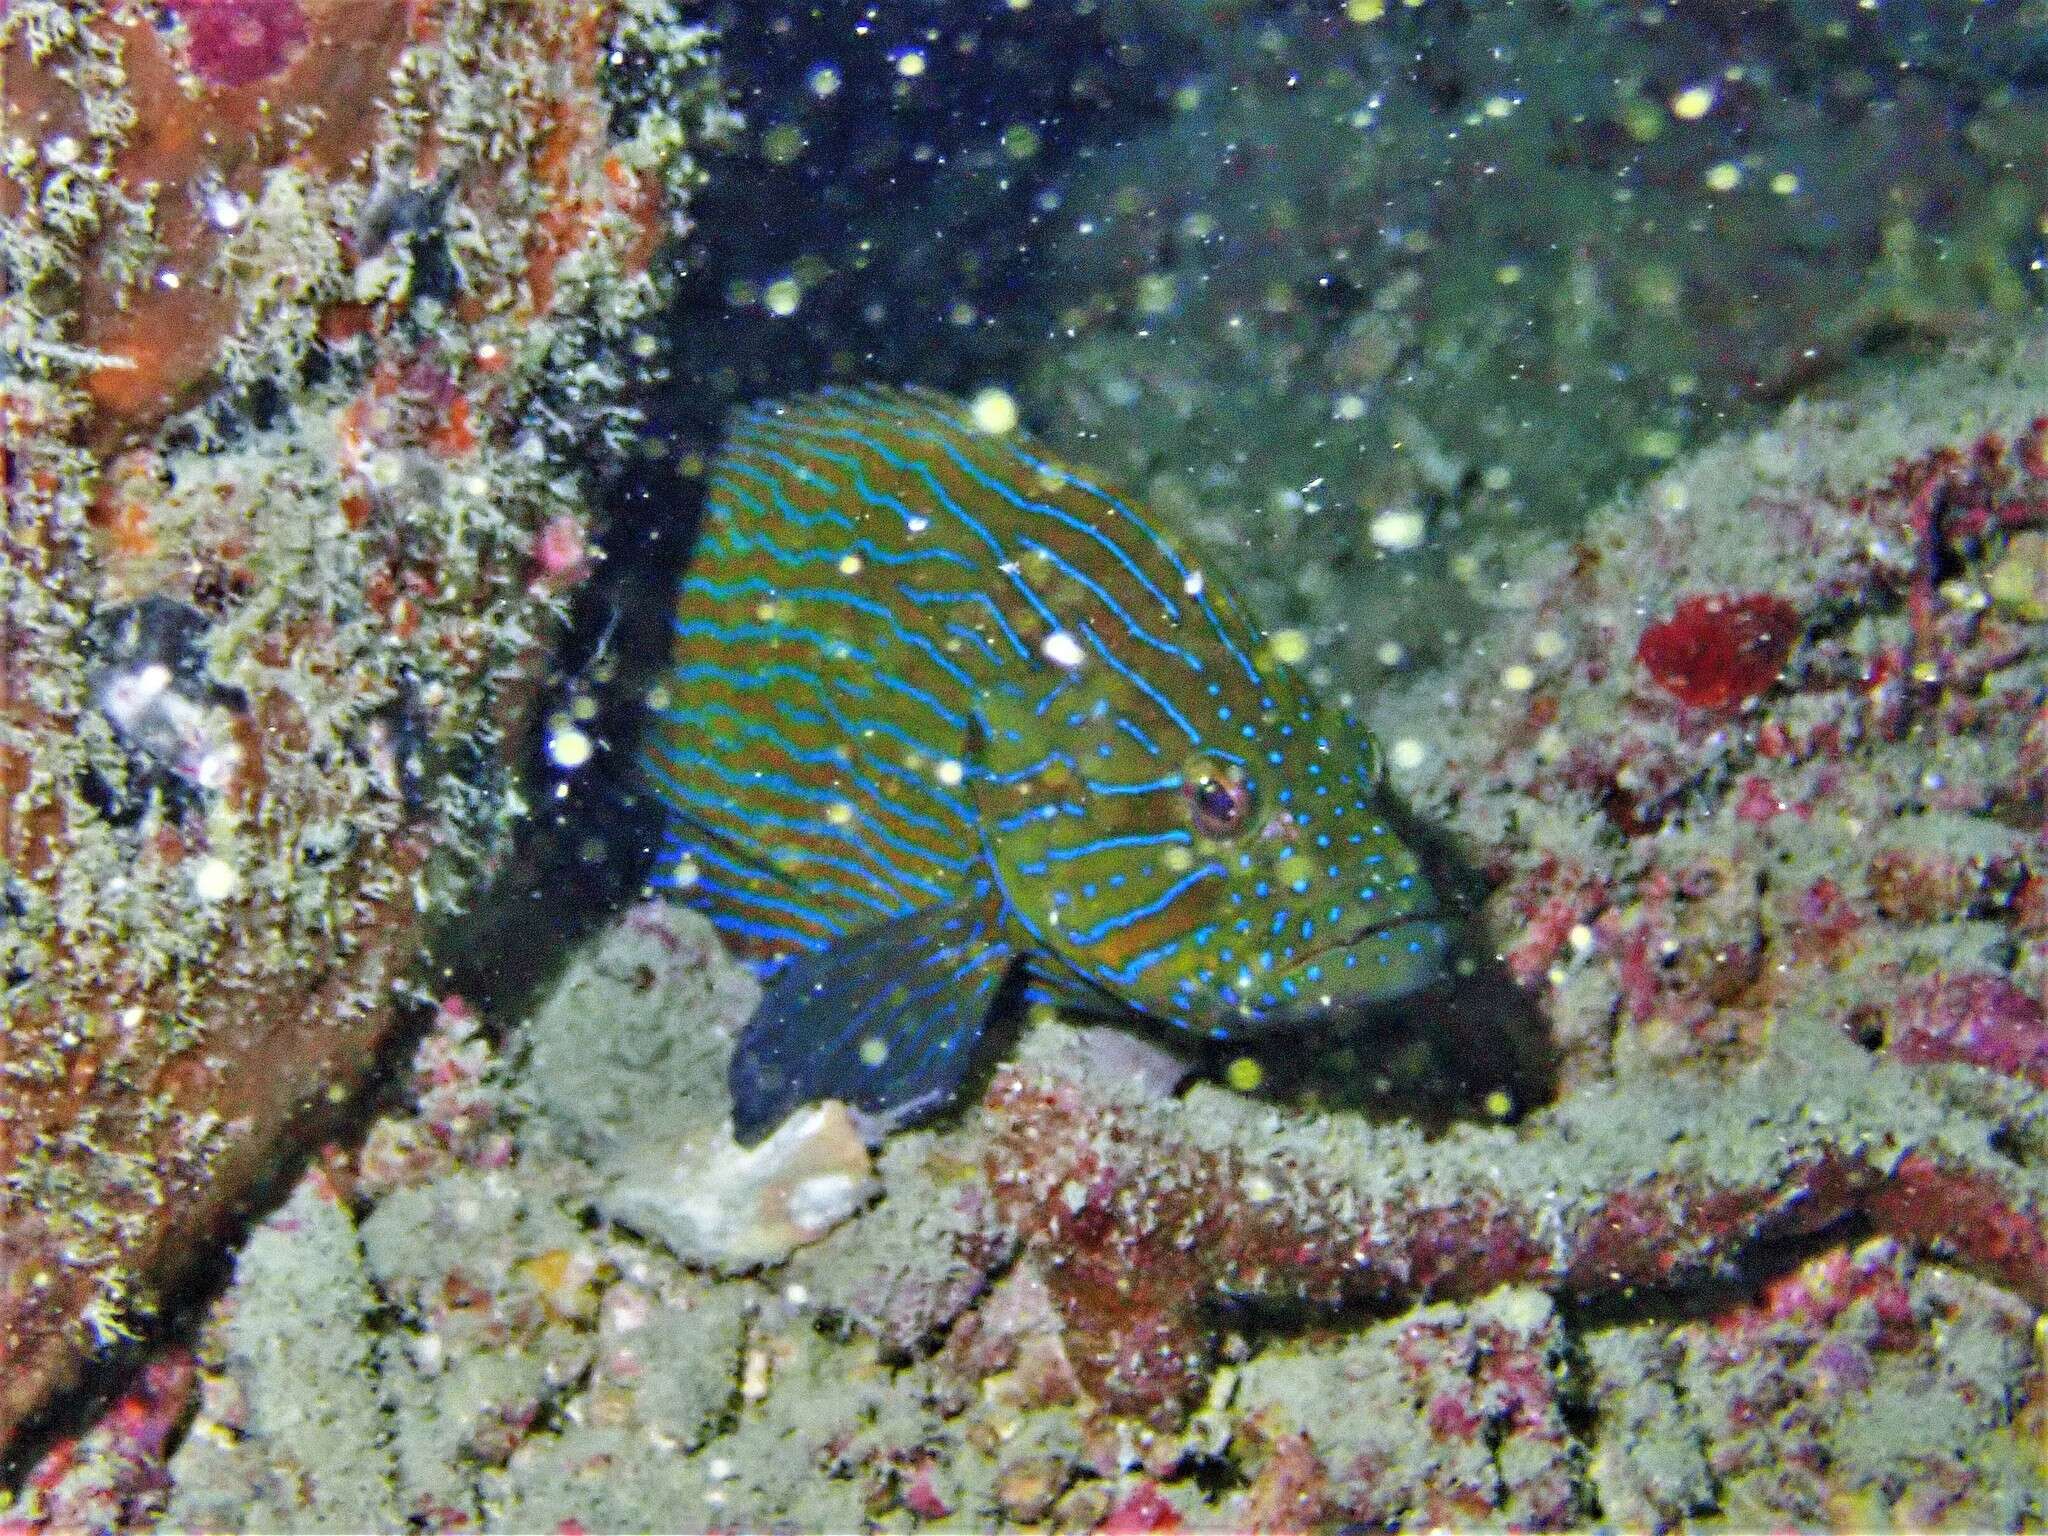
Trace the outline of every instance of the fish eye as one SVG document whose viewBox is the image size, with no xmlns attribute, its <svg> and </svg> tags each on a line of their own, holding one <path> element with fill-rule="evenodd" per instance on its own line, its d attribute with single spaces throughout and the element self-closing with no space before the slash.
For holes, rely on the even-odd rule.
<svg viewBox="0 0 2048 1536">
<path fill-rule="evenodd" d="M 1252 798 L 1249 786 L 1233 772 L 1200 763 L 1184 775 L 1183 794 L 1188 803 L 1195 828 L 1201 835 L 1212 838 L 1225 838 L 1233 835 L 1243 827 L 1250 815 Z"/>
</svg>

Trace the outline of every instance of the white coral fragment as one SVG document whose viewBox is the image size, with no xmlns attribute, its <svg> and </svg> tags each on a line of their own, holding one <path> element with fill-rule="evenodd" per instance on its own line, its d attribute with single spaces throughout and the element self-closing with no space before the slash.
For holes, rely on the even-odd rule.
<svg viewBox="0 0 2048 1536">
<path fill-rule="evenodd" d="M 695 1134 L 658 1152 L 642 1151 L 625 1164 L 598 1205 L 606 1216 L 660 1241 L 683 1260 L 730 1273 L 782 1262 L 797 1248 L 820 1238 L 864 1206 L 879 1189 L 868 1153 L 849 1109 L 835 1100 L 794 1113 L 756 1148 L 741 1147 L 726 1127 Z"/>
</svg>

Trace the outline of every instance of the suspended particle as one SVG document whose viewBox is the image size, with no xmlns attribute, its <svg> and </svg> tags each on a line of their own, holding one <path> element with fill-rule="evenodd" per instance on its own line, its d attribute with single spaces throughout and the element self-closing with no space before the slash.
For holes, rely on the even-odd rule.
<svg viewBox="0 0 2048 1536">
<path fill-rule="evenodd" d="M 785 123 L 770 127 L 762 136 L 762 155 L 770 164 L 787 165 L 800 157 L 806 145 L 804 134 L 797 125 Z"/>
<path fill-rule="evenodd" d="M 218 856 L 209 856 L 198 864 L 193 875 L 193 891 L 200 900 L 209 904 L 217 904 L 232 898 L 241 883 L 239 874 L 232 865 Z"/>
<path fill-rule="evenodd" d="M 211 194 L 206 201 L 206 212 L 210 221 L 223 231 L 237 229 L 246 219 L 250 206 L 248 200 L 232 190 L 222 188 Z"/>
<path fill-rule="evenodd" d="M 1670 103 L 1672 114 L 1681 121 L 1695 121 L 1705 116 L 1712 108 L 1715 102 L 1715 92 L 1711 86 L 1702 84 L 1689 87 L 1675 94 Z"/>
<path fill-rule="evenodd" d="M 1042 654 L 1056 665 L 1069 668 L 1078 667 L 1084 659 L 1084 653 L 1077 639 L 1071 634 L 1063 630 L 1056 630 L 1047 636 L 1041 647 Z"/>
<path fill-rule="evenodd" d="M 1000 387 L 990 386 L 978 392 L 970 402 L 970 415 L 978 429 L 990 435 L 1006 435 L 1017 428 L 1019 421 L 1019 409 L 1014 397 Z"/>
<path fill-rule="evenodd" d="M 1299 629 L 1282 629 L 1272 633 L 1269 638 L 1269 648 L 1274 659 L 1286 665 L 1297 665 L 1308 657 L 1310 648 L 1307 636 Z"/>
<path fill-rule="evenodd" d="M 594 743 L 589 735 L 569 720 L 558 718 L 550 723 L 550 729 L 546 741 L 546 750 L 549 760 L 556 768 L 566 771 L 573 771 L 588 764 L 594 754 Z"/>
<path fill-rule="evenodd" d="M 1420 512 L 1409 509 L 1387 509 L 1374 516 L 1368 528 L 1368 534 L 1374 545 L 1392 554 L 1413 550 L 1424 542 L 1427 532 L 1426 520 Z"/>
</svg>

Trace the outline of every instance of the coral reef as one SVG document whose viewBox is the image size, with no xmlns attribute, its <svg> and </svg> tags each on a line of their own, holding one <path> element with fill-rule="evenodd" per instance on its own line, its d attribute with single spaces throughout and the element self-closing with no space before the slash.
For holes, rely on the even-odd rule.
<svg viewBox="0 0 2048 1536">
<path fill-rule="evenodd" d="M 2034 419 L 2048 393 L 2048 344 L 1977 350 L 1847 403 L 1793 409 L 1774 430 L 1702 453 L 1593 521 L 1581 543 L 1483 551 L 1499 622 L 1459 671 L 1385 705 L 1390 760 L 1412 793 L 1458 829 L 1491 882 L 1475 921 L 1500 950 L 1458 985 L 1523 996 L 1545 1021 L 1559 1068 L 1548 1100 L 1471 1106 L 1440 1128 L 1318 1104 L 1335 1086 L 1282 1099 L 1121 1069 L 1097 1032 L 1036 1019 L 956 1124 L 892 1137 L 873 1162 L 880 1202 L 763 1271 L 597 1220 L 616 1175 L 723 1120 L 725 1059 L 755 991 L 697 916 L 651 904 L 621 918 L 500 1053 L 451 1005 L 416 1054 L 411 1108 L 380 1119 L 358 1156 L 315 1171 L 272 1228 L 321 1221 L 325 1240 L 251 1243 L 197 1344 L 199 1415 L 165 1468 L 146 1429 L 128 1449 L 104 1425 L 31 1480 L 49 1514 L 110 1498 L 187 1523 L 310 1523 L 365 1468 L 360 1508 L 445 1525 L 1015 1526 L 1131 1531 L 1412 1525 L 2023 1528 L 2047 1516 L 2048 1325 L 2038 852 L 2042 631 L 1991 596 L 1987 579 L 2048 516 Z M 331 1338 L 302 1374 L 358 1362 L 326 1403 L 337 1416 L 367 1384 L 393 1432 L 347 1463 L 267 1399 L 305 1390 L 244 1353 L 276 1296 L 322 1296 L 368 1338 Z M 1641 636 L 1700 594 L 1759 594 L 1797 610 L 1789 645 L 1771 617 L 1776 677 L 1758 686 L 1749 647 L 1701 646 L 1735 680 L 1702 706 L 1675 694 L 1638 655 Z M 1346 1050 L 1398 1052 L 1455 1004 L 1436 996 Z"/>
<path fill-rule="evenodd" d="M 608 1190 L 608 1166 L 663 1152 L 679 1128 L 723 1109 L 723 1062 L 753 987 L 694 913 L 651 906 L 628 914 L 585 954 L 501 1056 L 484 1045 L 466 1008 L 446 1006 L 414 1058 L 409 1109 L 380 1118 L 360 1153 L 316 1169 L 249 1245 L 197 1343 L 196 1416 L 169 1462 L 84 1442 L 33 1475 L 42 1513 L 63 1522 L 111 1490 L 178 1525 L 303 1527 L 398 1517 L 449 1528 L 1056 1526 L 1107 1531 L 1299 1529 L 1337 1525 L 1841 1524 L 2005 1529 L 2039 1517 L 2045 1489 L 2034 1447 L 2048 1390 L 2035 1267 L 2007 1288 L 1919 1255 L 1927 1239 L 1820 1237 L 1857 1194 L 1847 1178 L 1813 1192 L 1772 1151 L 1788 1133 L 1839 1147 L 1947 1142 L 1970 1122 L 1915 1093 L 1911 1068 L 1875 1063 L 1829 1020 L 1790 1034 L 1786 1056 L 1745 1082 L 1656 1079 L 1577 1094 L 1519 1129 L 1464 1130 L 1429 1145 L 1410 1129 L 1277 1110 L 1207 1086 L 1182 1101 L 1090 1083 L 1086 1032 L 1042 1023 L 959 1126 L 892 1137 L 877 1161 L 883 1201 L 777 1268 L 737 1277 L 590 1217 Z M 1755 1288 L 1741 1264 L 1770 1228 L 1807 1234 L 1814 1256 L 1779 1261 Z M 1524 1232 L 1507 1220 L 1516 1193 L 1544 1206 Z M 1751 1182 L 1715 1204 L 1684 1205 L 1742 1174 Z M 1098 1172 L 1023 1198 L 1088 1157 Z M 1330 1304 L 1380 1294 L 1387 1317 Z"/>
<path fill-rule="evenodd" d="M 697 131 L 714 98 L 700 35 L 660 0 L 522 5 L 476 0 L 12 0 L 0 9 L 0 492 L 0 981 L 7 1020 L 0 1068 L 0 1449 L 60 1384 L 143 1327 L 164 1287 L 210 1246 L 300 1140 L 354 1094 L 397 1013 L 428 921 L 458 903 L 520 812 L 506 760 L 561 593 L 587 565 L 582 488 L 571 458 L 621 430 L 619 342 L 653 299 L 652 242 L 683 219 Z"/>
</svg>

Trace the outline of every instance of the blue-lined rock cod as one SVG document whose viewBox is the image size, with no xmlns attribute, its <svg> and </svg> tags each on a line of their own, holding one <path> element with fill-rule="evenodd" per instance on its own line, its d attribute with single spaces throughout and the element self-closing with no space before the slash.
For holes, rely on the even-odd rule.
<svg viewBox="0 0 2048 1536">
<path fill-rule="evenodd" d="M 641 764 L 670 816 L 655 879 L 697 905 L 764 974 L 768 991 L 735 1052 L 731 1073 L 737 1134 L 755 1141 L 798 1105 L 831 1096 L 895 1124 L 922 1117 L 955 1096 L 993 1012 L 1031 1000 L 1097 1015 L 1134 1011 L 1216 1038 L 1308 1025 L 1422 988 L 1441 976 L 1451 935 L 1428 879 L 1387 818 L 1380 753 L 1362 724 L 1319 697 L 1191 547 L 1128 498 L 1019 433 L 982 431 L 968 406 L 927 390 L 838 389 L 741 414 L 711 469 L 707 510 L 673 622 L 674 654 Z"/>
</svg>

